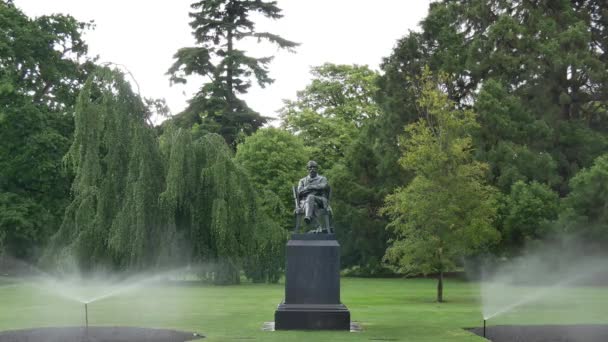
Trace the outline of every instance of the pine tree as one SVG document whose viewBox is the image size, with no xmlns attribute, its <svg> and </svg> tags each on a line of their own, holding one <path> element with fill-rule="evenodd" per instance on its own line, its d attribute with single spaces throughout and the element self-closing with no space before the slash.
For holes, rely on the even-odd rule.
<svg viewBox="0 0 608 342">
<path fill-rule="evenodd" d="M 269 76 L 267 67 L 272 57 L 253 58 L 237 47 L 239 41 L 252 38 L 267 41 L 285 49 L 292 50 L 297 44 L 274 34 L 255 31 L 255 24 L 250 18 L 251 14 L 258 13 L 268 18 L 277 19 L 283 17 L 275 1 L 213 0 L 194 2 L 191 6 L 194 11 L 189 15 L 193 19 L 190 24 L 198 46 L 181 48 L 174 56 L 176 60 L 168 72 L 172 82 L 186 83 L 185 77 L 194 74 L 208 78 L 197 94 L 190 101 L 188 107 L 181 116 L 186 118 L 187 124 L 202 123 L 204 130 L 221 134 L 228 144 L 232 145 L 242 134 L 250 134 L 266 123 L 266 118 L 253 110 L 237 96 L 248 92 L 253 77 L 262 88 L 273 81 Z"/>
</svg>

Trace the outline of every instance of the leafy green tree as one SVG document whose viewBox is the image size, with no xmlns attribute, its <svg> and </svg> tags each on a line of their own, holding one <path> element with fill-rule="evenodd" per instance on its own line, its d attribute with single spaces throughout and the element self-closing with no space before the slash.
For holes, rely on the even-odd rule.
<svg viewBox="0 0 608 342">
<path fill-rule="evenodd" d="M 519 180 L 512 185 L 511 190 L 508 196 L 504 196 L 502 203 L 499 207 L 499 222 L 502 222 L 502 227 L 500 227 L 502 239 L 505 240 L 504 247 L 515 249 L 507 252 L 513 255 L 517 255 L 520 248 L 547 237 L 553 232 L 550 223 L 556 219 L 559 213 L 559 198 L 558 194 L 545 184 L 539 183 L 535 181 L 528 183 Z"/>
<path fill-rule="evenodd" d="M 545 2 L 486 0 L 457 1 L 444 0 L 431 3 L 427 17 L 421 23 L 421 32 L 412 32 L 398 42 L 391 55 L 384 60 L 377 99 L 383 113 L 374 124 L 375 128 L 369 136 L 375 139 L 375 150 L 380 159 L 379 170 L 387 180 L 404 178 L 391 170 L 398 157 L 397 142 L 398 128 L 416 119 L 415 99 L 420 88 L 417 79 L 426 65 L 435 73 L 446 73 L 449 77 L 442 87 L 458 108 L 474 108 L 481 127 L 474 132 L 475 158 L 491 165 L 491 182 L 508 197 L 514 183 L 520 181 L 545 183 L 564 197 L 570 191 L 569 180 L 582 168 L 589 167 L 595 158 L 608 148 L 606 110 L 607 106 L 606 29 L 608 22 L 604 4 L 600 1 L 570 1 L 564 0 Z M 519 246 L 502 246 L 501 250 L 517 250 Z M 509 244 L 519 240 L 505 239 L 502 243 Z M 391 186 L 388 180 L 385 187 Z"/>
<path fill-rule="evenodd" d="M 292 188 L 306 172 L 306 164 L 310 157 L 310 152 L 299 137 L 295 136 L 284 130 L 276 128 L 264 128 L 259 130 L 237 147 L 236 161 L 247 170 L 250 180 L 260 192 L 261 196 L 276 196 L 282 208 L 283 215 L 278 216 L 284 218 L 286 213 L 291 219 L 294 202 Z"/>
<path fill-rule="evenodd" d="M 251 134 L 265 123 L 266 119 L 250 108 L 237 96 L 248 92 L 253 77 L 262 88 L 273 81 L 268 75 L 267 67 L 273 57 L 255 58 L 247 55 L 245 51 L 238 49 L 238 42 L 244 39 L 264 40 L 285 49 L 292 50 L 297 44 L 272 33 L 256 31 L 255 24 L 251 19 L 252 14 L 258 14 L 271 19 L 278 19 L 282 16 L 274 1 L 215 0 L 195 1 L 191 6 L 194 11 L 189 15 L 193 19 L 190 23 L 196 42 L 199 46 L 180 48 L 174 56 L 176 60 L 169 70 L 172 82 L 185 83 L 186 77 L 193 74 L 202 76 L 207 79 L 197 94 L 190 100 L 188 108 L 181 114 L 178 121 L 190 126 L 196 123 L 202 124 L 205 130 L 218 133 L 226 139 L 227 143 L 232 144 L 243 134 Z"/>
<path fill-rule="evenodd" d="M 447 73 L 452 81 L 445 84 L 447 94 L 461 106 L 477 105 L 477 92 L 480 87 L 487 88 L 486 96 L 500 97 L 496 103 L 484 102 L 486 113 L 495 112 L 494 118 L 504 118 L 505 122 L 492 122 L 499 131 L 488 130 L 495 137 L 483 144 L 498 140 L 511 140 L 517 125 L 510 118 L 534 124 L 521 130 L 532 153 L 545 152 L 550 154 L 556 165 L 557 175 L 551 177 L 562 180 L 557 186 L 562 194 L 567 192 L 567 180 L 582 167 L 587 166 L 606 146 L 605 137 L 598 136 L 597 131 L 606 133 L 605 106 L 606 98 L 605 34 L 601 33 L 606 25 L 606 15 L 598 1 L 581 2 L 561 1 L 546 3 L 519 1 L 514 2 L 475 0 L 466 2 L 447 0 L 431 4 L 428 16 L 422 22 L 423 33 L 411 33 L 400 41 L 392 54 L 383 65 L 386 75 L 381 79 L 382 98 L 379 102 L 387 109 L 388 115 L 398 114 L 402 121 L 410 117 L 404 103 L 409 98 L 405 95 L 424 65 L 428 65 L 434 71 Z M 481 120 L 492 119 L 479 110 Z M 514 110 L 505 117 L 505 109 Z M 510 183 L 500 187 L 508 191 Z M 497 90 L 497 84 L 502 85 L 503 91 Z M 568 134 L 577 130 L 582 134 Z M 395 123 L 396 118 L 392 116 L 389 120 Z"/>
<path fill-rule="evenodd" d="M 257 212 L 260 228 L 265 233 L 255 235 L 256 252 L 251 254 L 246 260 L 247 270 L 246 274 L 255 281 L 277 282 L 284 267 L 284 245 L 287 238 L 287 231 L 293 229 L 294 225 L 292 188 L 305 172 L 305 166 L 309 158 L 309 149 L 305 147 L 301 139 L 284 130 L 276 128 L 263 128 L 245 139 L 243 143 L 238 145 L 235 159 L 247 172 L 249 178 L 256 189 L 258 196 L 259 209 Z"/>
<path fill-rule="evenodd" d="M 379 183 L 375 170 L 377 163 L 376 157 L 363 139 L 359 139 L 355 144 L 356 148 L 349 149 L 345 158 L 327 173 L 332 186 L 332 203 L 335 232 L 341 245 L 341 262 L 349 274 L 360 276 L 381 276 L 394 273 L 382 263 L 382 260 L 390 234 L 386 229 L 387 220 L 378 212 L 384 202 L 385 193 L 379 190 Z"/>
<path fill-rule="evenodd" d="M 570 180 L 570 186 L 572 190 L 562 201 L 561 212 L 557 223 L 562 231 L 572 234 L 581 238 L 588 243 L 590 249 L 595 248 L 601 250 L 605 249 L 605 244 L 608 240 L 608 155 L 604 154 L 596 159 L 590 168 L 583 169 Z"/>
<path fill-rule="evenodd" d="M 477 152 L 478 158 L 487 162 L 492 166 L 492 182 L 505 193 L 509 193 L 513 184 L 518 181 L 528 182 L 534 180 L 554 186 L 558 185 L 562 180 L 558 173 L 556 160 L 551 154 L 553 130 L 546 121 L 535 117 L 516 95 L 508 92 L 503 84 L 494 80 L 487 80 L 475 100 L 474 109 L 479 116 L 480 127 L 476 135 L 476 141 L 479 148 Z"/>
<path fill-rule="evenodd" d="M 386 249 L 387 233 L 385 229 L 386 221 L 378 212 L 387 192 L 378 187 L 385 180 L 376 166 L 382 163 L 374 146 L 377 137 L 372 134 L 373 124 L 380 115 L 380 111 L 375 99 L 378 88 L 377 84 L 378 74 L 365 66 L 349 65 L 337 65 L 328 63 L 312 69 L 313 80 L 305 89 L 299 92 L 296 100 L 286 101 L 281 113 L 283 127 L 302 138 L 311 151 L 313 158 L 324 168 L 332 186 L 332 206 L 334 210 L 334 224 L 336 233 L 342 247 L 342 264 L 353 274 L 369 276 L 389 272 L 382 264 L 382 257 Z"/>
<path fill-rule="evenodd" d="M 366 66 L 350 65 L 337 65 L 328 63 L 321 66 L 312 68 L 313 80 L 305 89 L 297 93 L 297 101 L 286 100 L 281 112 L 282 125 L 291 132 L 301 137 L 307 146 L 311 147 L 313 156 L 324 168 L 329 169 L 337 162 L 344 157 L 349 146 L 356 137 L 363 124 L 378 115 L 378 108 L 373 97 L 377 90 L 376 81 L 378 75 Z"/>
<path fill-rule="evenodd" d="M 402 272 L 438 273 L 437 302 L 443 302 L 443 273 L 454 267 L 454 262 L 467 254 L 484 249 L 498 240 L 499 234 L 492 226 L 496 211 L 495 188 L 484 183 L 488 165 L 473 160 L 471 130 L 477 126 L 474 113 L 466 110 L 455 110 L 453 104 L 431 79 L 429 73 L 425 72 L 418 105 L 421 110 L 419 121 L 406 127 L 406 135 L 399 139 L 404 152 L 400 162 L 403 167 L 414 172 L 415 177 L 407 186 L 399 188 L 386 198 L 386 205 L 382 211 L 390 217 L 389 227 L 396 235 L 384 257 Z"/>
<path fill-rule="evenodd" d="M 108 267 L 126 267 L 140 268 L 152 261 L 147 255 L 157 246 L 152 243 L 153 236 L 152 231 L 159 223 L 157 198 L 162 186 L 162 166 L 155 150 L 154 136 L 147 132 L 147 110 L 140 98 L 133 93 L 128 83 L 120 72 L 106 68 L 100 68 L 89 77 L 79 96 L 76 107 L 74 139 L 65 159 L 75 176 L 72 186 L 73 200 L 66 209 L 63 222 L 58 232 L 54 235 L 45 261 L 67 267 L 76 266 L 83 270 L 90 270 L 101 265 Z"/>
<path fill-rule="evenodd" d="M 4 245 L 4 252 L 31 261 L 35 260 L 50 236 L 60 225 L 64 209 L 69 202 L 70 175 L 62 171 L 62 157 L 67 152 L 73 129 L 73 116 L 76 97 L 93 65 L 86 57 L 87 46 L 80 35 L 91 25 L 79 22 L 71 16 L 59 15 L 43 16 L 33 19 L 29 18 L 10 1 L 0 1 L 0 137 L 0 201 L 2 208 L 0 212 L 0 245 Z"/>
<path fill-rule="evenodd" d="M 74 139 L 65 160 L 76 176 L 72 185 L 73 200 L 67 208 L 60 230 L 54 235 L 44 260 L 63 268 L 75 267 L 83 271 L 95 270 L 100 267 L 121 270 L 134 270 L 190 264 L 209 265 L 200 276 L 217 284 L 239 283 L 241 271 L 266 266 L 263 280 L 276 281 L 278 272 L 270 267 L 268 253 L 276 253 L 279 237 L 276 229 L 269 230 L 264 215 L 256 215 L 260 206 L 255 191 L 245 172 L 233 159 L 233 153 L 221 136 L 167 125 L 164 134 L 158 138 L 155 129 L 148 123 L 151 112 L 139 95 L 135 94 L 121 72 L 104 67 L 99 69 L 88 79 L 79 96 L 76 110 Z M 249 255 L 259 256 L 253 260 L 246 260 Z"/>
</svg>

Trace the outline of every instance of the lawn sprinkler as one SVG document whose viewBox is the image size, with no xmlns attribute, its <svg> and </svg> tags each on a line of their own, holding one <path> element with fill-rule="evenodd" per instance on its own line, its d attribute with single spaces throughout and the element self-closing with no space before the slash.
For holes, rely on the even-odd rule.
<svg viewBox="0 0 608 342">
<path fill-rule="evenodd" d="M 87 338 L 88 341 L 88 308 L 87 303 L 84 303 L 85 315 L 85 335 Z"/>
<path fill-rule="evenodd" d="M 486 335 L 486 320 L 484 317 L 483 322 L 483 336 L 485 339 Z"/>
</svg>

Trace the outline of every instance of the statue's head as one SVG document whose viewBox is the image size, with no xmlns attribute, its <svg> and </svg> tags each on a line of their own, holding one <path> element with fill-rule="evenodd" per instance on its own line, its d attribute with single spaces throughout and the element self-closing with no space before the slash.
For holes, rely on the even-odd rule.
<svg viewBox="0 0 608 342">
<path fill-rule="evenodd" d="M 308 170 L 311 177 L 315 177 L 317 174 L 318 168 L 318 164 L 314 161 L 312 160 L 307 163 L 307 170 Z"/>
</svg>

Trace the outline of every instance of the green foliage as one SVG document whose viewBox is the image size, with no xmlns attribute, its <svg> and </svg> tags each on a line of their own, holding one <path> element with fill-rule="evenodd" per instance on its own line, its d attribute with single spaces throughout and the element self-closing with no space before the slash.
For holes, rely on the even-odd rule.
<svg viewBox="0 0 608 342">
<path fill-rule="evenodd" d="M 281 18 L 280 10 L 275 2 L 230 0 L 207 0 L 195 2 L 191 6 L 194 12 L 190 13 L 192 20 L 190 24 L 198 46 L 181 48 L 174 56 L 176 60 L 168 72 L 171 76 L 172 82 L 185 83 L 186 77 L 194 74 L 208 78 L 200 90 L 190 101 L 188 108 L 181 114 L 178 122 L 191 127 L 194 123 L 202 124 L 206 131 L 220 133 L 231 146 L 243 134 L 251 134 L 265 123 L 267 119 L 247 106 L 245 102 L 239 99 L 237 95 L 247 93 L 253 77 L 262 88 L 273 81 L 268 75 L 267 67 L 273 57 L 254 58 L 237 48 L 237 43 L 244 39 L 254 39 L 266 41 L 280 48 L 292 50 L 297 44 L 270 33 L 256 31 L 255 24 L 249 17 L 254 13 L 273 19 Z"/>
<path fill-rule="evenodd" d="M 309 149 L 305 147 L 300 138 L 293 135 L 284 130 L 275 128 L 263 128 L 245 139 L 244 143 L 238 145 L 235 161 L 247 171 L 247 176 L 256 190 L 259 209 L 256 213 L 259 227 L 255 236 L 256 252 L 247 259 L 246 265 L 250 265 L 247 275 L 255 281 L 278 281 L 284 264 L 284 245 L 287 235 L 287 230 L 293 229 L 294 221 L 292 212 L 294 202 L 292 188 L 303 175 L 306 163 L 309 159 Z"/>
<path fill-rule="evenodd" d="M 535 118 L 529 110 L 523 105 L 518 97 L 508 92 L 502 83 L 489 79 L 483 86 L 475 101 L 474 109 L 479 115 L 480 128 L 475 136 L 479 147 L 478 158 L 487 162 L 492 166 L 492 179 L 494 184 L 505 193 L 509 192 L 512 185 L 518 181 L 529 181 L 534 180 L 556 186 L 561 180 L 557 168 L 557 163 L 551 154 L 546 151 L 551 148 L 554 131 L 544 120 Z"/>
<path fill-rule="evenodd" d="M 2 1 L 0 5 L 0 50 L 0 90 L 3 95 L 15 96 L 19 94 L 27 94 L 31 101 L 52 111 L 66 111 L 73 105 L 82 85 L 93 65 L 86 57 L 88 48 L 82 37 L 82 31 L 91 27 L 91 25 L 79 22 L 71 16 L 58 14 L 31 19 L 26 16 L 10 2 Z"/>
<path fill-rule="evenodd" d="M 62 157 L 67 152 L 73 129 L 72 116 L 77 95 L 93 65 L 85 56 L 87 48 L 80 34 L 91 25 L 78 22 L 70 16 L 62 15 L 43 16 L 31 20 L 10 2 L 1 1 L 0 6 L 0 140 L 0 195 L 2 206 L 0 213 L 0 245 L 4 245 L 4 252 L 29 261 L 35 260 L 48 238 L 60 225 L 64 209 L 69 202 L 70 175 L 62 171 Z"/>
<path fill-rule="evenodd" d="M 473 160 L 471 130 L 477 126 L 474 113 L 466 110 L 455 110 L 451 101 L 439 89 L 426 71 L 418 104 L 422 112 L 418 122 L 406 126 L 406 135 L 399 139 L 404 152 L 400 162 L 403 167 L 414 172 L 415 177 L 407 186 L 399 188 L 386 198 L 386 205 L 382 210 L 392 219 L 388 227 L 397 234 L 385 256 L 387 261 L 397 266 L 398 270 L 405 273 L 428 273 L 435 272 L 439 273 L 438 301 L 442 301 L 442 273 L 454 268 L 454 262 L 464 256 L 487 248 L 499 239 L 499 233 L 491 226 L 496 213 L 495 189 L 484 182 L 487 165 Z"/>
<path fill-rule="evenodd" d="M 562 210 L 559 216 L 558 225 L 561 230 L 579 237 L 585 240 L 588 244 L 590 248 L 602 248 L 608 240 L 608 155 L 604 154 L 595 160 L 592 167 L 583 169 L 570 180 L 570 186 L 572 190 L 562 201 Z"/>
<path fill-rule="evenodd" d="M 608 70 L 606 66 L 607 38 L 605 5 L 600 1 L 563 1 L 541 2 L 486 0 L 461 1 L 443 0 L 431 4 L 428 15 L 421 23 L 422 32 L 412 32 L 400 40 L 390 56 L 384 60 L 377 99 L 383 113 L 375 122 L 370 138 L 375 139 L 375 150 L 380 162 L 378 169 L 387 181 L 384 187 L 390 188 L 392 179 L 407 179 L 407 175 L 390 172 L 399 157 L 397 146 L 398 129 L 416 119 L 415 99 L 421 88 L 418 78 L 426 65 L 434 72 L 449 75 L 442 83 L 442 88 L 457 108 L 473 108 L 478 115 L 479 128 L 473 132 L 476 159 L 489 164 L 491 172 L 490 181 L 508 198 L 514 184 L 519 181 L 531 184 L 535 182 L 546 184 L 563 197 L 570 191 L 569 180 L 580 170 L 587 167 L 607 149 L 608 123 L 606 112 Z M 517 251 L 525 239 L 504 239 L 500 251 Z M 502 214 L 496 224 L 503 227 Z"/>
<path fill-rule="evenodd" d="M 258 209 L 256 212 L 256 228 L 253 234 L 252 247 L 248 254 L 244 259 L 244 271 L 246 276 L 254 282 L 264 282 L 277 283 L 284 273 L 285 259 L 285 244 L 288 238 L 288 233 L 284 228 L 281 219 L 286 213 L 284 206 L 273 192 L 268 191 L 264 191 L 258 194 L 256 205 Z"/>
<path fill-rule="evenodd" d="M 332 186 L 332 206 L 334 213 L 334 224 L 337 237 L 341 245 L 341 260 L 342 266 L 348 269 L 349 274 L 360 276 L 380 276 L 393 273 L 383 265 L 382 258 L 387 247 L 389 232 L 385 229 L 387 220 L 378 213 L 384 199 L 384 194 L 378 191 L 373 182 L 375 175 L 374 164 L 366 162 L 373 159 L 373 154 L 359 155 L 360 149 L 353 153 L 348 153 L 344 161 L 333 168 L 327 174 Z M 370 149 L 362 146 L 367 154 Z"/>
<path fill-rule="evenodd" d="M 259 191 L 267 190 L 277 195 L 283 212 L 291 212 L 294 202 L 292 188 L 306 172 L 306 164 L 310 157 L 309 149 L 305 147 L 301 139 L 281 129 L 273 128 L 265 128 L 259 130 L 237 147 L 236 160 L 247 170 L 250 180 Z"/>
<path fill-rule="evenodd" d="M 321 66 L 312 68 L 313 81 L 303 90 L 298 92 L 297 100 L 293 101 L 286 100 L 280 115 L 283 121 L 282 125 L 291 132 L 300 136 L 311 149 L 313 158 L 321 164 L 324 168 L 329 169 L 337 162 L 345 156 L 346 151 L 357 135 L 358 131 L 365 122 L 378 115 L 378 109 L 373 98 L 377 88 L 375 84 L 377 73 L 364 66 L 337 65 L 328 63 Z"/>
<path fill-rule="evenodd" d="M 508 252 L 517 256 L 520 248 L 547 237 L 553 230 L 550 223 L 557 218 L 559 211 L 559 198 L 558 194 L 545 184 L 539 183 L 535 181 L 529 183 L 519 180 L 512 185 L 510 193 L 503 197 L 502 203 L 499 207 L 499 222 L 502 222 L 501 233 L 505 246 L 516 249 Z"/>
<path fill-rule="evenodd" d="M 143 202 L 139 208 L 132 202 L 147 196 L 154 198 L 158 195 L 158 185 L 155 190 L 150 185 L 155 179 L 145 179 L 141 173 L 155 162 L 145 151 L 136 150 L 148 148 L 145 134 L 138 131 L 144 127 L 147 111 L 141 100 L 132 90 L 120 72 L 106 68 L 101 68 L 88 79 L 79 96 L 76 108 L 74 140 L 64 159 L 75 175 L 72 186 L 73 200 L 66 210 L 61 228 L 53 238 L 49 255 L 54 256 L 57 263 L 69 265 L 73 256 L 81 269 L 89 270 L 99 265 L 112 266 L 124 264 L 133 265 L 140 264 L 144 258 L 133 250 L 151 248 L 141 239 L 146 239 L 147 223 L 156 222 L 155 207 L 142 206 L 153 202 Z M 116 214 L 128 210 L 114 223 Z M 129 221 L 124 215 L 137 215 Z M 134 249 L 126 251 L 125 245 L 129 245 Z M 137 238 L 128 241 L 133 235 Z M 136 161 L 130 160 L 132 156 Z"/>
<path fill-rule="evenodd" d="M 377 166 L 380 162 L 377 151 L 373 147 L 376 137 L 372 132 L 371 123 L 379 117 L 380 112 L 374 98 L 378 88 L 377 84 L 378 74 L 365 66 L 349 65 L 337 65 L 328 63 L 312 69 L 313 80 L 305 89 L 299 92 L 296 101 L 286 101 L 281 113 L 283 127 L 302 138 L 306 146 L 311 149 L 311 156 L 324 168 L 332 186 L 332 206 L 334 210 L 334 224 L 336 233 L 342 248 L 342 263 L 344 267 L 356 269 L 355 273 L 359 275 L 376 275 L 387 271 L 382 265 L 381 259 L 386 248 L 387 232 L 384 228 L 386 222 L 378 213 L 386 192 L 378 187 L 379 181 L 386 174 L 379 174 Z"/>
<path fill-rule="evenodd" d="M 173 267 L 186 264 L 207 265 L 203 277 L 218 284 L 237 283 L 243 266 L 262 269 L 261 280 L 277 281 L 279 269 L 272 263 L 282 244 L 281 228 L 268 223 L 266 216 L 257 214 L 261 205 L 245 171 L 233 160 L 233 153 L 220 135 L 202 134 L 168 125 L 160 138 L 155 135 L 155 131 L 148 123 L 150 112 L 138 95 L 134 94 L 121 72 L 101 67 L 87 82 L 79 97 L 76 113 L 76 127 L 73 144 L 64 159 L 75 175 L 72 191 L 74 199 L 67 209 L 61 229 L 53 238 L 45 261 L 65 268 L 75 266 L 84 271 L 106 268 L 121 270 L 134 270 L 158 267 Z M 257 255 L 257 259 L 243 263 L 251 255 Z"/>
</svg>

